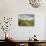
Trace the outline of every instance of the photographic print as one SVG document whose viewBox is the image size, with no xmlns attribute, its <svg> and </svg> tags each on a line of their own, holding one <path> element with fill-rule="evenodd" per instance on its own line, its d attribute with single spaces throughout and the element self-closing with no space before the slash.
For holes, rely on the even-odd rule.
<svg viewBox="0 0 46 46">
<path fill-rule="evenodd" d="M 34 22 L 35 18 L 34 20 L 34 15 L 32 14 L 19 14 L 18 17 L 18 26 L 34 26 Z"/>
</svg>

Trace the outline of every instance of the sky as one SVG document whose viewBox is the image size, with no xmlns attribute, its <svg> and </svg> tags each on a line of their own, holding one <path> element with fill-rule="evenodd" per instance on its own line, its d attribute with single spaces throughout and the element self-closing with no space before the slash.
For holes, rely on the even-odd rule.
<svg viewBox="0 0 46 46">
<path fill-rule="evenodd" d="M 34 16 L 36 15 L 32 14 L 20 14 L 19 16 L 18 14 L 18 19 L 27 20 L 34 20 L 35 17 Z"/>
</svg>

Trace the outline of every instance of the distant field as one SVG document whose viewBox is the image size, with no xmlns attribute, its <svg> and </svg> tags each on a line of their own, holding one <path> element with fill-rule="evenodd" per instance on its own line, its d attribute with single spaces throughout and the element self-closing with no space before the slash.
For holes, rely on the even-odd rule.
<svg viewBox="0 0 46 46">
<path fill-rule="evenodd" d="M 19 19 L 18 21 L 18 25 L 21 26 L 34 26 L 34 20 L 23 20 Z"/>
</svg>

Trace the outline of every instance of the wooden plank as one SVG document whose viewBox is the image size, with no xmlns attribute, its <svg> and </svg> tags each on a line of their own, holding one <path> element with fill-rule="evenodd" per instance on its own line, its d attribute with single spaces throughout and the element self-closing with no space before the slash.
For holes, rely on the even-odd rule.
<svg viewBox="0 0 46 46">
<path fill-rule="evenodd" d="M 28 46 L 28 43 L 24 43 L 24 46 Z"/>
</svg>

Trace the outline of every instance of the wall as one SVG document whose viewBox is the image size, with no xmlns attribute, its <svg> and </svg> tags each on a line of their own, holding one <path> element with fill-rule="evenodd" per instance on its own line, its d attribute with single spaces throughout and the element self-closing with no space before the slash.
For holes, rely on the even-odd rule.
<svg viewBox="0 0 46 46">
<path fill-rule="evenodd" d="M 15 40 L 15 38 L 18 40 L 26 40 L 30 38 L 28 37 L 32 37 L 35 33 L 37 35 L 37 39 L 42 40 L 46 39 L 45 38 L 44 34 L 45 36 L 45 27 L 44 29 L 45 25 L 45 18 L 44 20 L 45 17 L 44 16 L 46 15 L 45 11 L 46 13 L 46 9 L 43 3 L 43 7 L 37 8 L 35 8 L 31 7 L 28 0 L 0 0 L 0 18 L 4 16 L 8 17 L 12 17 L 13 19 L 12 25 L 10 31 L 7 32 L 11 34 L 9 35 L 13 35 L 11 37 L 13 36 Z M 18 24 L 18 15 L 20 14 L 34 14 L 35 16 L 35 26 L 33 27 L 19 27 Z M 4 33 L 2 31 L 1 31 L 0 36 L 1 35 L 3 35 L 1 33 Z M 0 37 L 1 40 L 2 38 L 2 36 L 1 36 Z M 3 37 L 3 39 L 4 39 L 4 38 Z"/>
</svg>

